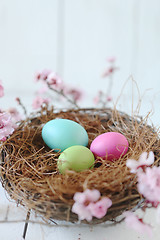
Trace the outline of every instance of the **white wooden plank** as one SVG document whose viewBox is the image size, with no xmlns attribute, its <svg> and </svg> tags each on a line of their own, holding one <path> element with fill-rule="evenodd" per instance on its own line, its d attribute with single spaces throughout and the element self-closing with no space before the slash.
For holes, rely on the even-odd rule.
<svg viewBox="0 0 160 240">
<path fill-rule="evenodd" d="M 101 79 L 101 74 L 107 65 L 106 58 L 110 56 L 114 56 L 118 59 L 117 64 L 121 67 L 120 71 L 116 73 L 116 78 L 114 82 L 114 90 L 118 95 L 123 84 L 131 73 L 131 66 L 133 49 L 133 35 L 132 31 L 133 25 L 133 5 L 134 1 L 120 0 L 122 1 L 114 0 L 86 0 L 77 1 L 71 0 L 65 0 L 65 7 L 66 11 L 65 16 L 65 62 L 64 77 L 67 82 L 78 85 L 86 90 L 87 94 L 93 95 L 97 90 L 105 88 L 107 84 L 104 79 Z"/>
<path fill-rule="evenodd" d="M 144 91 L 146 89 L 152 89 L 148 94 L 153 96 L 155 94 L 159 94 L 160 90 L 160 1 L 158 0 L 148 1 L 150 0 L 141 0 L 140 20 L 139 33 L 138 51 L 137 62 L 137 70 L 135 73 L 135 79 L 137 79 L 140 89 Z"/>
<path fill-rule="evenodd" d="M 24 0 L 1 0 L 0 5 L 0 77 L 4 82 L 6 89 L 14 90 L 27 91 L 32 91 L 34 85 L 32 84 L 33 76 L 35 71 L 44 68 L 51 68 L 56 69 L 57 45 L 57 0 L 52 1 L 52 0 L 45 1 L 41 0 L 30 0 L 26 1 Z"/>
</svg>

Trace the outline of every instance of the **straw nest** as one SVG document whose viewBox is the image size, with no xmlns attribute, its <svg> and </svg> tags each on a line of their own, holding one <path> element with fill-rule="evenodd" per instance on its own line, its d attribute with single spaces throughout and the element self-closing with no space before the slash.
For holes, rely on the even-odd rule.
<svg viewBox="0 0 160 240">
<path fill-rule="evenodd" d="M 139 203 L 142 198 L 137 191 L 135 175 L 131 174 L 126 166 L 127 158 L 138 159 L 142 152 L 146 152 L 153 151 L 156 159 L 155 164 L 158 165 L 160 157 L 160 142 L 156 130 L 147 124 L 147 119 L 143 119 L 129 116 L 114 109 L 86 109 L 70 110 L 57 112 L 52 108 L 43 107 L 40 111 L 20 123 L 18 127 L 12 135 L 1 147 L 1 178 L 2 184 L 12 199 L 16 200 L 16 202 L 42 215 L 47 219 L 52 219 L 63 220 L 73 222 L 77 222 L 77 215 L 72 213 L 71 209 L 74 202 L 73 195 L 77 192 L 81 192 L 87 189 L 98 189 L 102 196 L 108 196 L 112 201 L 112 206 L 108 210 L 107 215 L 102 219 L 98 219 L 94 218 L 91 223 L 95 224 L 115 219 L 126 210 L 134 208 Z M 109 131 L 121 132 L 129 140 L 129 149 L 127 154 L 116 161 L 112 162 L 97 157 L 94 168 L 78 173 L 73 171 L 69 171 L 64 175 L 60 174 L 57 169 L 57 159 L 60 154 L 49 149 L 44 143 L 41 136 L 41 131 L 44 123 L 56 118 L 63 118 L 73 120 L 82 125 L 87 131 L 89 138 L 89 145 L 96 136 Z"/>
</svg>

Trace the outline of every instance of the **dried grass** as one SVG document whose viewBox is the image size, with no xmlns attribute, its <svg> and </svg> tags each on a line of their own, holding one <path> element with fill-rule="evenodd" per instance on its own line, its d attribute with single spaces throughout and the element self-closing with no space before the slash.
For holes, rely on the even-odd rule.
<svg viewBox="0 0 160 240">
<path fill-rule="evenodd" d="M 136 188 L 136 180 L 135 175 L 131 174 L 125 165 L 128 158 L 138 159 L 141 153 L 145 151 L 154 151 L 156 158 L 155 164 L 158 165 L 160 158 L 160 143 L 157 131 L 152 127 L 147 124 L 147 117 L 144 119 L 130 116 L 115 109 L 86 109 L 70 110 L 57 112 L 52 108 L 43 107 L 40 112 L 34 114 L 24 121 L 21 122 L 19 126 L 12 135 L 1 147 L 1 178 L 2 184 L 12 199 L 28 208 L 42 215 L 47 219 L 55 219 L 73 222 L 77 222 L 77 215 L 71 212 L 71 208 L 73 204 L 73 196 L 75 192 L 80 192 L 86 189 L 98 189 L 102 195 L 111 198 L 113 204 L 106 216 L 102 219 L 93 219 L 92 223 L 98 223 L 114 219 L 124 211 L 134 207 L 140 202 L 141 198 Z M 114 131 L 122 133 L 129 140 L 129 151 L 125 156 L 114 162 L 104 160 L 100 158 L 96 159 L 95 165 L 93 169 L 84 171 L 79 173 L 73 171 L 69 171 L 64 175 L 60 174 L 57 169 L 57 159 L 60 154 L 49 149 L 44 143 L 41 136 L 42 127 L 47 121 L 59 117 L 73 120 L 81 124 L 87 130 L 89 137 L 89 145 L 96 136 L 109 131 Z"/>
</svg>

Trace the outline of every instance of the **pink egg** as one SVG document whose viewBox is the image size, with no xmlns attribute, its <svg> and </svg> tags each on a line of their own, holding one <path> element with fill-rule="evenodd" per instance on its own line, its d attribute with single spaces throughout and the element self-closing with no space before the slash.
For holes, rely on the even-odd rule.
<svg viewBox="0 0 160 240">
<path fill-rule="evenodd" d="M 90 149 L 95 156 L 98 156 L 103 158 L 107 157 L 107 160 L 115 160 L 120 158 L 120 156 L 122 156 L 126 154 L 128 150 L 128 142 L 125 136 L 117 132 L 107 132 L 96 137 L 91 144 Z"/>
</svg>

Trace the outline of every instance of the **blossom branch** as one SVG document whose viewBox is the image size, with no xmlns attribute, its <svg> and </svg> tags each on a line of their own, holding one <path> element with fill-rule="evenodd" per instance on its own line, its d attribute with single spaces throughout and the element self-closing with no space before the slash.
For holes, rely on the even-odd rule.
<svg viewBox="0 0 160 240">
<path fill-rule="evenodd" d="M 82 93 L 81 91 L 75 88 L 71 88 L 65 85 L 61 79 L 55 72 L 48 70 L 44 70 L 42 71 L 37 73 L 35 77 L 35 81 L 42 81 L 44 85 L 43 90 L 42 88 L 39 92 L 40 94 L 41 95 L 37 96 L 37 99 L 33 101 L 34 109 L 38 108 L 44 103 L 46 103 L 46 99 L 41 97 L 42 93 L 46 93 L 48 89 L 55 93 L 57 96 L 62 97 L 68 102 L 74 106 L 75 108 L 79 109 L 79 107 L 77 103 L 77 101 L 81 99 Z"/>
<path fill-rule="evenodd" d="M 104 109 L 108 103 L 108 102 L 112 101 L 111 92 L 113 85 L 113 77 L 115 73 L 116 69 L 117 71 L 118 69 L 115 65 L 115 58 L 111 58 L 107 60 L 110 65 L 109 66 L 102 75 L 103 78 L 108 78 L 109 82 L 108 81 L 108 86 L 106 92 L 100 91 L 99 91 L 97 95 L 94 99 L 94 103 L 97 104 L 101 104 Z"/>
<path fill-rule="evenodd" d="M 54 92 L 60 96 L 64 97 L 66 100 L 77 108 L 79 108 L 79 107 L 75 100 L 71 100 L 64 92 L 63 89 L 59 90 L 56 89 L 52 87 L 51 86 L 48 82 L 47 84 L 48 88 L 52 91 Z"/>
<path fill-rule="evenodd" d="M 24 114 L 27 118 L 27 111 L 24 105 L 21 101 L 20 98 L 17 97 L 16 99 L 17 103 L 21 106 L 24 112 Z"/>
</svg>

